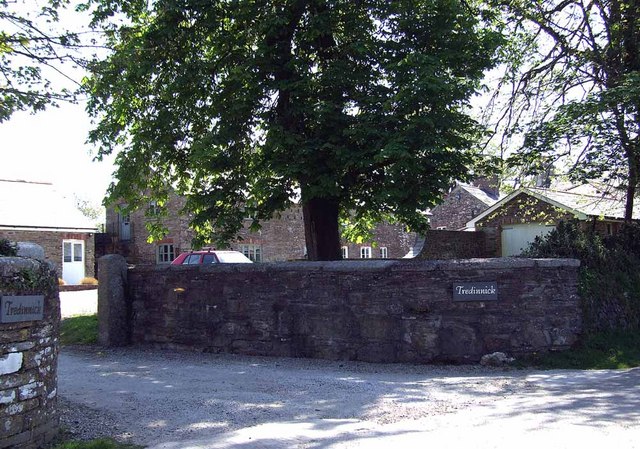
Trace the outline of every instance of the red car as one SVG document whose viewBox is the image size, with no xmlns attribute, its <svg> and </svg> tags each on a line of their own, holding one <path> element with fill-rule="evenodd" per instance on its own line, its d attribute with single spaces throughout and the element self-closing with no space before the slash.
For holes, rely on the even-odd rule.
<svg viewBox="0 0 640 449">
<path fill-rule="evenodd" d="M 191 265 L 204 264 L 227 263 L 253 263 L 251 260 L 238 251 L 222 250 L 196 250 L 198 251 L 193 251 L 182 253 L 175 259 L 171 263 L 171 265 Z"/>
</svg>

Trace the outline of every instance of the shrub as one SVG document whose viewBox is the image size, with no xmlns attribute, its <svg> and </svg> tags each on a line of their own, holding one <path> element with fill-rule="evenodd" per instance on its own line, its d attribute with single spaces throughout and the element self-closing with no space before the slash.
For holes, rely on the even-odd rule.
<svg viewBox="0 0 640 449">
<path fill-rule="evenodd" d="M 625 225 L 619 234 L 603 238 L 598 234 L 581 230 L 578 222 L 560 222 L 556 229 L 543 238 L 537 238 L 523 254 L 527 257 L 547 257 L 576 258 L 581 261 L 579 280 L 579 291 L 582 302 L 585 331 L 589 333 L 605 331 L 634 331 L 640 329 L 640 225 Z"/>
<path fill-rule="evenodd" d="M 0 239 L 0 256 L 17 256 L 17 246 L 9 241 L 9 240 L 4 239 Z"/>
<path fill-rule="evenodd" d="M 98 285 L 98 280 L 93 277 L 84 277 L 80 282 L 81 285 Z"/>
</svg>

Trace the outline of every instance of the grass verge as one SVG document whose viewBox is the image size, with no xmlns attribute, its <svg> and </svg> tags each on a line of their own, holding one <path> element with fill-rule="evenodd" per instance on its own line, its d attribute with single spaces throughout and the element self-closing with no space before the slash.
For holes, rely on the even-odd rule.
<svg viewBox="0 0 640 449">
<path fill-rule="evenodd" d="M 61 345 L 89 345 L 97 343 L 98 329 L 98 319 L 96 314 L 93 315 L 79 316 L 67 318 L 61 321 L 61 326 L 60 339 Z"/>
<path fill-rule="evenodd" d="M 524 366 L 548 369 L 625 369 L 640 366 L 640 334 L 631 332 L 625 333 L 618 332 L 614 333 L 604 333 L 587 336 L 571 350 L 560 352 L 541 354 L 522 360 Z"/>
<path fill-rule="evenodd" d="M 142 448 L 142 446 L 120 443 L 110 439 L 95 439 L 97 440 L 85 441 L 70 441 L 59 443 L 52 449 L 135 449 Z"/>
</svg>

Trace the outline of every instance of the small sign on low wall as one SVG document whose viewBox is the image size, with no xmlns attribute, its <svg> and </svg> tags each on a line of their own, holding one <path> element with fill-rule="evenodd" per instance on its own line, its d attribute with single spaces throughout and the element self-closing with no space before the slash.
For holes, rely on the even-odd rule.
<svg viewBox="0 0 640 449">
<path fill-rule="evenodd" d="M 0 299 L 0 323 L 10 323 L 26 321 L 35 321 L 43 319 L 44 305 L 44 295 L 32 295 L 30 296 L 2 296 Z"/>
<path fill-rule="evenodd" d="M 486 282 L 455 282 L 453 286 L 453 301 L 494 301 L 498 299 L 498 290 L 496 281 L 490 281 Z"/>
</svg>

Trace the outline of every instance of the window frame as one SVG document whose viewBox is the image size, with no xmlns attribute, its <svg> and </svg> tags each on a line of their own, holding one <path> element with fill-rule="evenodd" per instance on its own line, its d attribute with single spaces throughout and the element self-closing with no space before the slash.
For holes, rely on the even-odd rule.
<svg viewBox="0 0 640 449">
<path fill-rule="evenodd" d="M 341 249 L 341 254 L 343 259 L 348 259 L 349 257 L 349 250 L 348 246 L 342 246 Z"/>
<path fill-rule="evenodd" d="M 256 244 L 240 244 L 238 250 L 240 252 L 245 256 L 255 263 L 262 263 L 263 259 L 262 245 Z"/>
<path fill-rule="evenodd" d="M 175 247 L 173 243 L 161 243 L 156 246 L 156 264 L 170 264 L 175 258 L 176 250 L 175 252 Z"/>
<path fill-rule="evenodd" d="M 363 259 L 371 259 L 372 257 L 372 250 L 371 246 L 364 246 L 360 247 L 360 258 Z"/>
</svg>

